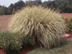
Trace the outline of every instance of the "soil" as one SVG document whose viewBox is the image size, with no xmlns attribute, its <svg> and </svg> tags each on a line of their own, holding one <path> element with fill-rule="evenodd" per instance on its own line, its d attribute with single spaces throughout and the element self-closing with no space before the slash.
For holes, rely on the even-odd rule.
<svg viewBox="0 0 72 54">
<path fill-rule="evenodd" d="M 71 16 L 72 18 L 72 13 L 60 13 L 59 15 L 70 18 Z"/>
<path fill-rule="evenodd" d="M 7 29 L 8 23 L 9 23 L 12 16 L 13 15 L 3 15 L 1 16 L 0 17 L 0 31 L 8 30 Z"/>
<path fill-rule="evenodd" d="M 0 49 L 0 54 L 6 54 L 3 49 Z"/>
<path fill-rule="evenodd" d="M 0 17 L 0 31 L 3 31 L 7 30 L 8 24 L 10 22 L 11 18 L 13 15 L 3 15 L 1 16 Z M 31 51 L 36 48 L 36 45 L 32 46 L 33 47 L 29 46 L 25 49 L 22 49 L 19 54 L 25 54 L 30 51 Z M 72 17 L 72 13 L 68 14 L 70 13 L 60 13 L 59 15 L 67 17 Z M 72 33 L 67 32 L 67 34 L 71 34 L 70 35 L 69 37 L 64 37 L 65 40 L 72 38 Z M 0 54 L 6 54 L 3 49 L 0 49 Z"/>
<path fill-rule="evenodd" d="M 68 32 L 65 33 L 71 35 L 68 37 L 64 37 L 65 40 L 72 38 L 72 33 Z"/>
</svg>

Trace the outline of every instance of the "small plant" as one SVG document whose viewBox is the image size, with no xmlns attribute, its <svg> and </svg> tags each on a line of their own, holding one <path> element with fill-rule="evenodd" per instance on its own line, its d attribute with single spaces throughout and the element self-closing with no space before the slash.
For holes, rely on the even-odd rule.
<svg viewBox="0 0 72 54">
<path fill-rule="evenodd" d="M 22 46 L 24 50 L 26 47 L 35 45 L 35 39 L 29 36 L 27 36 L 21 35 L 24 37 L 20 40 L 22 40 Z"/>
<path fill-rule="evenodd" d="M 7 54 L 18 54 L 19 53 L 21 44 L 19 35 L 16 33 L 5 32 L 1 32 L 0 35 L 0 48 L 4 49 Z"/>
<path fill-rule="evenodd" d="M 52 10 L 43 8 L 44 7 L 38 6 L 39 7 L 34 6 L 32 7 L 26 7 L 20 11 L 19 10 L 19 14 L 18 11 L 13 17 L 10 23 L 9 24 L 9 31 L 13 32 L 16 33 L 14 32 L 19 32 L 21 34 L 25 34 L 25 36 L 33 37 L 35 40 L 35 42 L 38 46 L 48 48 L 55 46 L 59 46 L 62 41 L 62 35 L 64 34 L 65 30 L 65 28 L 63 20 L 61 17 L 61 16 L 58 15 L 58 13 Z"/>
<path fill-rule="evenodd" d="M 65 17 L 64 16 L 65 25 L 68 31 L 72 32 L 72 17 L 69 18 Z"/>
<path fill-rule="evenodd" d="M 20 50 L 20 47 L 24 48 L 28 47 L 29 44 L 31 46 L 35 44 L 35 40 L 31 37 L 28 36 L 24 36 L 24 34 L 12 33 L 8 31 L 4 31 L 6 32 L 0 32 L 0 48 L 4 49 L 7 54 L 18 54 Z"/>
</svg>

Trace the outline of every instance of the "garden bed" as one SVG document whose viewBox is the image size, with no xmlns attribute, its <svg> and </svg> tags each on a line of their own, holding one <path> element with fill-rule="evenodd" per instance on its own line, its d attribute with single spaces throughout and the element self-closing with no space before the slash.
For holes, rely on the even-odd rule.
<svg viewBox="0 0 72 54">
<path fill-rule="evenodd" d="M 35 46 L 26 48 L 27 49 L 23 49 L 19 54 L 25 54 L 30 51 L 31 51 L 36 48 L 36 44 Z M 72 33 L 69 32 L 65 33 L 71 35 L 68 37 L 64 37 L 64 41 L 65 40 L 72 38 Z"/>
<path fill-rule="evenodd" d="M 2 31 L 7 29 L 8 23 L 9 23 L 12 16 L 13 15 L 7 15 L 9 16 L 6 15 L 4 16 L 0 16 L 0 28 Z M 28 46 L 26 49 L 22 49 L 19 54 L 25 54 L 29 52 L 30 51 L 31 51 L 37 47 L 36 45 L 32 46 Z M 71 35 L 68 37 L 64 37 L 64 41 L 65 40 L 72 38 L 72 33 L 69 32 L 65 33 Z M 72 17 L 72 14 L 64 14 L 66 13 L 62 14 L 63 13 L 60 14 L 61 16 Z M 6 54 L 3 49 L 0 49 L 0 54 Z M 4 28 L 5 28 L 5 29 L 4 30 Z M 69 52 L 69 54 L 70 54 L 70 53 Z"/>
<path fill-rule="evenodd" d="M 27 48 L 23 49 L 22 48 L 19 54 L 25 54 L 31 51 L 37 47 L 36 45 L 32 46 L 28 46 Z M 72 33 L 68 32 L 65 33 L 71 35 L 68 37 L 64 37 L 64 41 L 65 40 L 72 38 Z M 0 54 L 6 54 L 3 49 L 0 49 Z"/>
</svg>

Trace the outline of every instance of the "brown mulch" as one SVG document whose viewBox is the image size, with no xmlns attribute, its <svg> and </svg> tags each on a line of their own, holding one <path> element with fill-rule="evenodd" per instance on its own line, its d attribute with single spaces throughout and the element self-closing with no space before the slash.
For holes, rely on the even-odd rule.
<svg viewBox="0 0 72 54">
<path fill-rule="evenodd" d="M 22 49 L 19 54 L 24 54 L 28 53 L 28 52 L 33 50 L 33 49 L 37 48 L 37 45 L 33 45 L 35 46 L 29 46 L 25 49 Z"/>
<path fill-rule="evenodd" d="M 0 54 L 6 54 L 4 50 L 2 49 L 0 49 Z"/>
<path fill-rule="evenodd" d="M 65 33 L 71 35 L 68 37 L 64 37 L 65 40 L 72 38 L 72 33 L 68 32 Z"/>
</svg>

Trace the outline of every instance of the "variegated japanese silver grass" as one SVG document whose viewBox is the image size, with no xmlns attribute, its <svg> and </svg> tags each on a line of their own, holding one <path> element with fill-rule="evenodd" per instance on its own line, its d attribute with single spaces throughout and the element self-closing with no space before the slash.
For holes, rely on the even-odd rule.
<svg viewBox="0 0 72 54">
<path fill-rule="evenodd" d="M 46 47 L 44 48 L 49 48 L 53 46 L 57 46 L 60 45 L 62 38 L 63 33 L 65 32 L 65 28 L 64 23 L 61 17 L 62 16 L 57 15 L 59 14 L 54 11 L 49 9 L 44 9 L 44 8 L 40 6 L 36 7 L 37 6 L 33 7 L 27 7 L 23 9 L 14 15 L 10 23 L 9 24 L 9 30 L 13 32 L 17 32 L 22 33 L 26 35 L 28 35 L 35 38 L 36 42 L 41 46 Z"/>
</svg>

